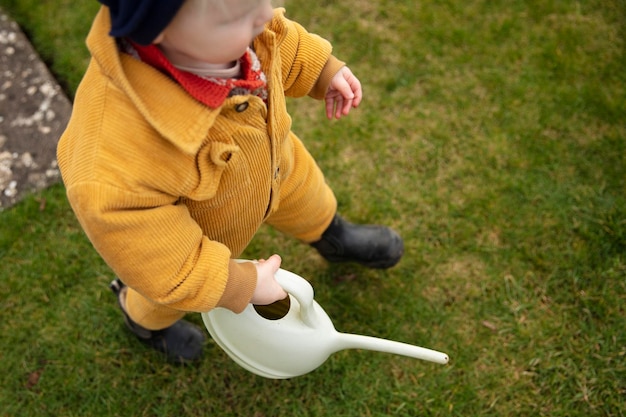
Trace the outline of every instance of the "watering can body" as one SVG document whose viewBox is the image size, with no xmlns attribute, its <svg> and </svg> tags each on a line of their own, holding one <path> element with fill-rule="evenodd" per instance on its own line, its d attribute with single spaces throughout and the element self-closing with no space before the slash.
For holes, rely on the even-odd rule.
<svg viewBox="0 0 626 417">
<path fill-rule="evenodd" d="M 289 271 L 279 269 L 274 277 L 289 295 L 289 309 L 283 317 L 274 320 L 265 318 L 259 314 L 253 305 L 248 305 L 244 311 L 238 314 L 224 308 L 216 308 L 208 312 L 202 313 L 202 318 L 207 329 L 216 343 L 238 364 L 249 371 L 266 378 L 281 379 L 296 377 L 312 371 L 324 363 L 332 353 L 345 349 L 358 348 L 388 352 L 428 360 L 439 363 L 447 363 L 449 357 L 442 353 L 419 347 L 367 336 L 351 335 L 337 332 L 331 320 L 323 309 L 313 298 L 313 290 L 308 281 Z"/>
</svg>

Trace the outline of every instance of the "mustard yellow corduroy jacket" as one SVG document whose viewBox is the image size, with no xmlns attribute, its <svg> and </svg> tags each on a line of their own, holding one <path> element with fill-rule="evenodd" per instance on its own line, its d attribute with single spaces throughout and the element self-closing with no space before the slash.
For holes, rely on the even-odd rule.
<svg viewBox="0 0 626 417">
<path fill-rule="evenodd" d="M 303 144 L 290 132 L 291 120 L 286 110 L 285 96 L 323 98 L 333 75 L 344 65 L 331 55 L 331 44 L 284 17 L 284 10 L 278 9 L 264 32 L 255 39 L 254 48 L 268 79 L 268 105 L 256 96 L 235 96 L 227 99 L 220 108 L 211 109 L 196 101 L 167 76 L 127 54 L 119 52 L 115 38 L 109 37 L 110 23 L 108 10 L 104 6 L 97 15 L 87 40 L 92 59 L 76 94 L 72 116 L 58 146 L 58 160 L 70 203 L 87 235 L 100 255 L 121 279 L 145 297 L 174 309 L 184 311 L 207 311 L 218 305 L 239 312 L 249 303 L 256 284 L 256 270 L 250 263 L 236 264 L 231 258 L 239 256 L 261 224 L 280 209 L 281 189 L 286 181 L 311 174 L 311 160 L 293 161 Z M 277 221 L 276 226 L 307 242 L 320 237 L 308 233 L 318 227 L 313 217 L 294 214 Z M 322 189 L 313 199 L 323 217 L 337 208 L 331 191 Z M 307 177 L 298 181 L 303 186 L 310 182 Z M 298 204 L 289 209 L 298 211 Z"/>
</svg>

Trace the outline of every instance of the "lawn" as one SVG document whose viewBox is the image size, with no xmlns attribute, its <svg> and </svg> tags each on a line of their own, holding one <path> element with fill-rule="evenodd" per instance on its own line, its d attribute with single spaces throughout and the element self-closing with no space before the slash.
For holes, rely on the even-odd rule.
<svg viewBox="0 0 626 417">
<path fill-rule="evenodd" d="M 337 353 L 311 374 L 288 380 L 268 380 L 243 371 L 209 339 L 204 360 L 196 367 L 173 367 L 140 344 L 125 329 L 108 284 L 114 275 L 89 244 L 70 210 L 62 184 L 30 197 L 0 215 L 0 416 L 622 416 L 626 414 L 626 6 L 625 0 L 475 0 L 421 1 L 355 0 L 310 2 L 286 0 L 288 16 L 333 42 L 336 53 L 364 83 L 364 104 L 345 120 L 327 122 L 321 103 L 306 99 L 289 101 L 295 129 L 317 159 L 338 197 L 341 213 L 352 221 L 390 224 L 404 236 L 406 252 L 399 266 L 387 271 L 372 271 L 353 265 L 329 266 L 310 248 L 264 227 L 244 255 L 254 258 L 281 253 L 284 267 L 312 281 L 317 298 L 340 331 L 380 336 L 445 351 L 452 360 L 444 366 L 386 354 L 353 350 Z M 71 98 L 89 59 L 83 43 L 98 2 L 0 0 L 0 5 L 20 23 Z M 201 326 L 199 314 L 188 318 Z"/>
</svg>

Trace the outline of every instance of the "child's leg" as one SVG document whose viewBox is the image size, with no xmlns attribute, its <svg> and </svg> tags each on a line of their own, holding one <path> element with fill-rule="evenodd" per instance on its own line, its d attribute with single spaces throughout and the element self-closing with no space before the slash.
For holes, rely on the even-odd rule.
<svg viewBox="0 0 626 417">
<path fill-rule="evenodd" d="M 319 240 L 336 213 L 337 203 L 334 194 L 325 181 L 323 174 L 312 157 L 298 138 L 291 132 L 293 151 L 293 162 L 291 171 L 281 185 L 279 208 L 268 218 L 267 223 L 275 228 L 304 242 L 309 243 Z"/>
<path fill-rule="evenodd" d="M 185 313 L 153 302 L 132 289 L 128 287 L 125 302 L 125 310 L 128 315 L 134 322 L 147 329 L 152 330 L 160 330 L 169 327 L 179 320 L 182 319 Z"/>
<path fill-rule="evenodd" d="M 127 326 L 138 338 L 143 343 L 160 352 L 164 353 L 171 362 L 178 364 L 186 364 L 197 360 L 201 357 L 205 338 L 203 331 L 187 321 L 181 319 L 184 313 L 156 304 L 145 298 L 135 291 L 124 285 L 118 278 L 111 283 L 111 288 L 118 298 L 119 305 L 124 315 Z"/>
<path fill-rule="evenodd" d="M 394 231 L 388 227 L 373 225 L 358 225 L 346 221 L 336 214 L 337 204 L 334 195 L 326 183 L 320 169 L 298 138 L 292 135 L 294 162 L 292 171 L 282 184 L 278 210 L 271 215 L 267 223 L 284 232 L 312 245 L 323 257 L 332 262 L 357 262 L 372 268 L 388 268 L 396 264 L 403 255 L 404 247 L 401 237 Z"/>
</svg>

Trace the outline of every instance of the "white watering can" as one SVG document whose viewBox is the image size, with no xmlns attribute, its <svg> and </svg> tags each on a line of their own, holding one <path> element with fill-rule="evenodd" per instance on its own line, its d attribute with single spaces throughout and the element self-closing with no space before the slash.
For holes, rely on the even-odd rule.
<svg viewBox="0 0 626 417">
<path fill-rule="evenodd" d="M 299 376 L 312 371 L 324 363 L 331 354 L 346 349 L 363 349 L 384 352 L 406 356 L 442 364 L 448 363 L 448 354 L 412 345 L 373 337 L 337 332 L 327 314 L 313 298 L 313 289 L 309 282 L 292 272 L 280 269 L 274 274 L 277 281 L 289 295 L 289 310 L 283 317 L 274 320 L 265 318 L 259 314 L 253 305 L 248 305 L 242 313 L 238 314 L 223 308 L 216 308 L 208 312 L 202 313 L 204 324 L 215 342 L 239 365 L 251 372 L 267 378 L 284 379 Z"/>
</svg>

